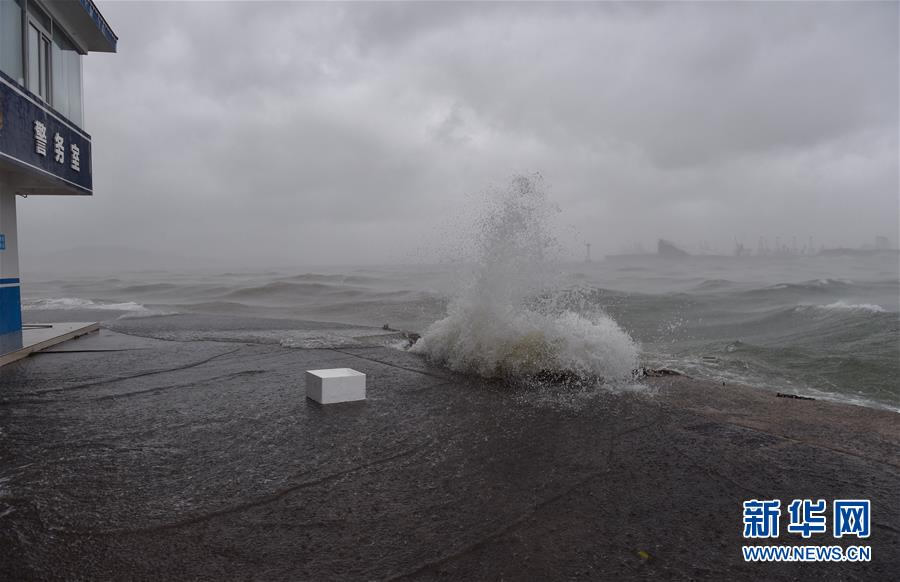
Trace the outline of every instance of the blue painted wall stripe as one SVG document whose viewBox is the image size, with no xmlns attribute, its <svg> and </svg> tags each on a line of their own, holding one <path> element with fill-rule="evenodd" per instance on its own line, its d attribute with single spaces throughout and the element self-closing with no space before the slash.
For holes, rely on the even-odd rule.
<svg viewBox="0 0 900 582">
<path fill-rule="evenodd" d="M 0 287 L 0 334 L 21 330 L 22 326 L 20 287 L 16 286 L 10 287 Z"/>
<path fill-rule="evenodd" d="M 11 284 L 20 284 L 20 279 L 18 278 L 0 278 L 0 285 Z"/>
</svg>

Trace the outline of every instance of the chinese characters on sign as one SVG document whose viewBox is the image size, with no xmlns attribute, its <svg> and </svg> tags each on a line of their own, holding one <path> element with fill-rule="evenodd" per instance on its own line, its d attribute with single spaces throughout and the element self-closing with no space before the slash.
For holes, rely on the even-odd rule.
<svg viewBox="0 0 900 582">
<path fill-rule="evenodd" d="M 34 120 L 34 130 L 35 152 L 42 156 L 46 156 L 48 142 L 46 125 L 43 122 Z M 59 164 L 65 164 L 65 138 L 57 132 L 54 136 L 54 160 Z M 80 173 L 80 147 L 76 144 L 72 143 L 69 148 L 70 156 L 70 168 Z"/>
<path fill-rule="evenodd" d="M 34 123 L 34 128 L 35 150 L 38 155 L 46 156 L 47 138 L 46 127 L 44 123 L 36 120 Z"/>
<path fill-rule="evenodd" d="M 743 501 L 743 538 L 779 538 L 779 521 L 781 514 L 781 500 L 753 500 Z M 858 538 L 867 538 L 870 534 L 870 500 L 834 500 L 832 509 L 833 537 L 854 536 Z M 794 499 L 788 507 L 790 521 L 786 529 L 788 533 L 799 534 L 804 538 L 809 538 L 814 534 L 818 534 L 827 532 L 826 515 L 826 500 Z"/>
<path fill-rule="evenodd" d="M 71 144 L 70 147 L 70 167 L 74 170 L 80 172 L 80 151 L 79 147 L 75 144 Z"/>
<path fill-rule="evenodd" d="M 0 126 L 0 150 L 4 165 L 11 163 L 32 177 L 23 187 L 22 193 L 42 191 L 41 193 L 59 195 L 66 194 L 89 195 L 93 192 L 91 136 L 78 124 L 63 116 L 43 101 L 24 91 L 4 75 L 0 75 Z M 6 0 L 0 0 L 0 4 L 5 4 Z"/>
<path fill-rule="evenodd" d="M 54 137 L 54 156 L 57 163 L 63 164 L 65 160 L 64 139 L 59 133 L 56 133 Z"/>
</svg>

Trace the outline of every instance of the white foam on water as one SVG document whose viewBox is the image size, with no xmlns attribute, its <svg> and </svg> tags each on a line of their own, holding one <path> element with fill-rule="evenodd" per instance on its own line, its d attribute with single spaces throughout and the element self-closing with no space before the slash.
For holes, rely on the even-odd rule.
<svg viewBox="0 0 900 582">
<path fill-rule="evenodd" d="M 844 278 L 825 278 L 823 279 L 819 279 L 812 284 L 819 286 L 827 286 L 832 285 L 836 283 L 841 284 L 850 285 L 854 283 L 852 280 Z"/>
<path fill-rule="evenodd" d="M 811 304 L 799 305 L 793 309 L 799 312 L 807 311 L 828 312 L 854 312 L 877 313 L 884 313 L 888 310 L 877 304 L 859 303 L 850 303 L 842 300 L 829 304 Z"/>
<path fill-rule="evenodd" d="M 24 310 L 102 310 L 117 311 L 142 312 L 151 311 L 143 305 L 135 302 L 106 303 L 96 302 L 92 300 L 79 298 L 64 297 L 62 298 L 28 299 L 23 301 L 22 306 Z"/>
<path fill-rule="evenodd" d="M 886 312 L 884 308 L 878 305 L 872 304 L 853 304 L 842 301 L 838 301 L 827 305 L 818 305 L 817 308 L 827 310 L 860 311 L 865 311 L 871 313 L 881 313 Z"/>
<path fill-rule="evenodd" d="M 602 311 L 578 312 L 553 307 L 553 301 L 535 301 L 534 297 L 553 295 L 554 271 L 551 260 L 557 247 L 550 226 L 552 218 L 559 210 L 547 201 L 540 176 L 517 176 L 506 190 L 494 193 L 474 235 L 476 264 L 468 284 L 450 301 L 446 317 L 432 324 L 410 350 L 456 371 L 492 378 L 525 376 L 545 372 L 563 372 L 585 377 L 600 377 L 609 382 L 632 382 L 632 372 L 637 366 L 638 348 L 635 342 L 615 321 Z"/>
</svg>

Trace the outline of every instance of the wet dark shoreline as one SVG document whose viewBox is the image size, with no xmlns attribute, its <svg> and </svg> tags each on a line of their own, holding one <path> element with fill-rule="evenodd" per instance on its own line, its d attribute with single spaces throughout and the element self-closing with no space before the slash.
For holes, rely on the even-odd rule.
<svg viewBox="0 0 900 582">
<path fill-rule="evenodd" d="M 409 353 L 376 346 L 302 350 L 236 342 L 156 340 L 104 331 L 101 336 L 71 342 L 70 353 L 40 354 L 0 371 L 0 578 L 11 580 L 54 579 L 363 580 L 388 579 L 769 579 L 887 579 L 900 568 L 900 430 L 895 413 L 834 403 L 776 398 L 776 394 L 673 376 L 646 378 L 650 390 L 604 394 L 559 403 L 448 373 Z M 871 498 L 873 507 L 872 563 L 745 564 L 741 557 L 741 501 L 753 498 Z M 367 403 L 320 407 L 303 398 L 302 371 L 316 367 L 352 367 L 369 375 Z M 828 535 L 808 543 L 849 545 L 854 539 L 834 540 Z M 800 537 L 783 535 L 779 543 L 799 543 Z"/>
</svg>

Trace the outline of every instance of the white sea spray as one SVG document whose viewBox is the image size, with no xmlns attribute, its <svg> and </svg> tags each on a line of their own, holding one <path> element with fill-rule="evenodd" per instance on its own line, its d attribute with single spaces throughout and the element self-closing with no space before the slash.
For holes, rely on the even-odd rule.
<svg viewBox="0 0 900 582">
<path fill-rule="evenodd" d="M 552 235 L 551 222 L 558 209 L 548 202 L 540 176 L 517 176 L 505 190 L 494 193 L 485 215 L 479 220 L 474 242 L 476 263 L 471 278 L 450 301 L 446 317 L 432 324 L 410 350 L 457 371 L 487 377 L 518 377 L 547 373 L 563 373 L 585 378 L 601 378 L 609 382 L 631 382 L 633 370 L 637 367 L 638 347 L 629 335 L 611 318 L 599 308 L 578 312 L 562 307 L 554 301 L 553 260 L 557 243 Z"/>
</svg>

